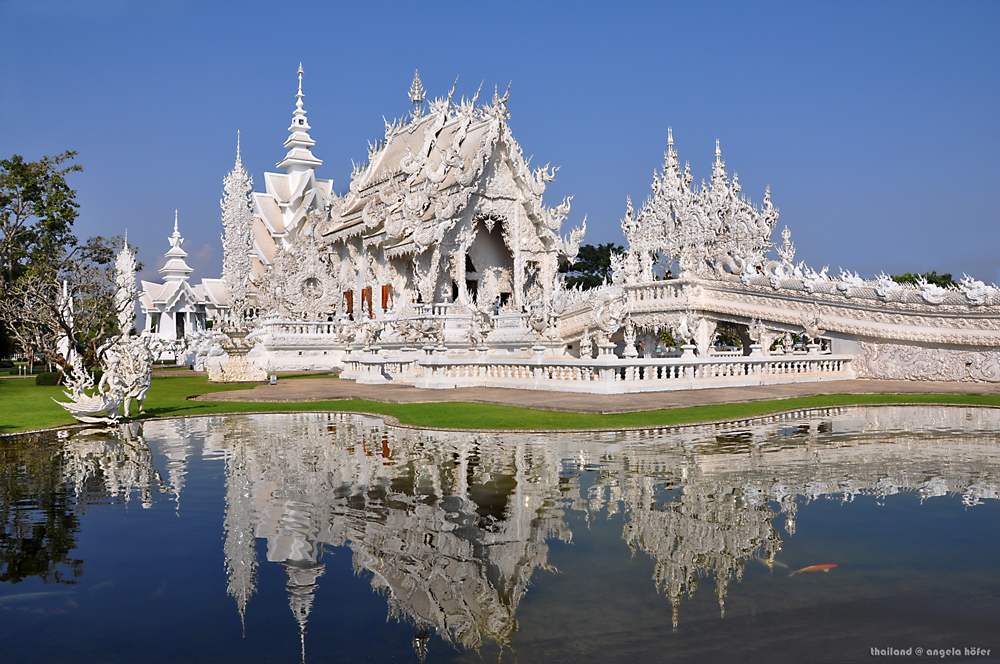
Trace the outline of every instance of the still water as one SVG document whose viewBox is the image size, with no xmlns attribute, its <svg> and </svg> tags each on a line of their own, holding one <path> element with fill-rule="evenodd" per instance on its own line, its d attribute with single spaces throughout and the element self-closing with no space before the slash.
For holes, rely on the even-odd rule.
<svg viewBox="0 0 1000 664">
<path fill-rule="evenodd" d="M 471 662 L 844 662 L 885 660 L 871 649 L 921 649 L 937 661 L 1000 661 L 1000 410 L 956 407 L 856 407 L 807 411 L 740 423 L 657 430 L 544 434 L 445 432 L 391 427 L 374 417 L 321 413 L 176 419 L 108 431 L 0 439 L 0 661 L 5 662 Z"/>
</svg>

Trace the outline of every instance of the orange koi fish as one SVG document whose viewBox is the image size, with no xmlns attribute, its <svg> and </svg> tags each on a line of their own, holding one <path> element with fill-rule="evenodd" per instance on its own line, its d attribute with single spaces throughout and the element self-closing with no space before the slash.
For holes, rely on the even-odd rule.
<svg viewBox="0 0 1000 664">
<path fill-rule="evenodd" d="M 835 564 L 822 564 L 820 565 L 810 566 L 791 572 L 789 576 L 804 572 L 811 572 L 818 571 L 829 572 L 829 570 L 838 566 Z"/>
</svg>

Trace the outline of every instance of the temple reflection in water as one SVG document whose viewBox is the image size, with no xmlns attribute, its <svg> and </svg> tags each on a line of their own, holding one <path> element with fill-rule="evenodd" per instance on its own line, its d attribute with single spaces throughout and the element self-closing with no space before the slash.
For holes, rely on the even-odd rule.
<svg viewBox="0 0 1000 664">
<path fill-rule="evenodd" d="M 314 413 L 165 420 L 123 430 L 118 437 L 76 434 L 64 441 L 65 478 L 81 488 L 99 479 L 110 494 L 126 498 L 136 492 L 146 506 L 156 491 L 170 494 L 180 510 L 187 461 L 193 455 L 225 461 L 224 553 L 230 594 L 242 619 L 254 594 L 258 568 L 255 540 L 267 540 L 267 562 L 285 566 L 289 606 L 298 622 L 304 657 L 306 628 L 315 595 L 323 591 L 322 547 L 350 547 L 354 569 L 387 599 L 389 615 L 414 626 L 414 646 L 420 656 L 432 631 L 452 644 L 474 649 L 486 642 L 509 646 L 518 629 L 516 612 L 537 568 L 549 569 L 549 541 L 573 542 L 566 513 L 576 510 L 591 519 L 623 512 L 625 543 L 655 560 L 653 582 L 671 604 L 676 629 L 682 596 L 694 594 L 699 580 L 713 580 L 721 612 L 731 582 L 741 580 L 746 563 L 756 556 L 771 563 L 787 537 L 794 536 L 798 504 L 824 497 L 848 502 L 858 495 L 886 496 L 907 490 L 925 498 L 958 493 L 969 507 L 1000 496 L 1000 410 L 964 408 L 854 407 L 794 413 L 746 422 L 675 429 L 547 434 L 447 432 L 388 426 L 377 417 Z M 152 449 L 166 456 L 166 478 L 154 471 Z"/>
</svg>

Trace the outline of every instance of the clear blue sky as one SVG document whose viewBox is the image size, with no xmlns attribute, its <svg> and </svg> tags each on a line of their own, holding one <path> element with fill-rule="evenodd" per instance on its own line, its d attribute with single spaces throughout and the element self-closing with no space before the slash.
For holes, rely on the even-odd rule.
<svg viewBox="0 0 1000 664">
<path fill-rule="evenodd" d="M 346 191 L 351 166 L 383 132 L 383 117 L 399 117 L 410 109 L 406 92 L 417 67 L 429 96 L 445 95 L 458 75 L 457 97 L 513 81 L 509 106 L 514 134 L 534 163 L 562 166 L 546 195 L 550 206 L 573 194 L 570 227 L 588 215 L 588 242 L 623 242 L 619 224 L 627 195 L 641 202 L 666 147 L 667 126 L 672 125 L 681 160 L 690 160 L 696 179 L 708 178 L 717 138 L 730 171 L 738 171 L 745 192 L 759 203 L 767 184 L 802 258 L 815 268 L 843 266 L 865 274 L 935 269 L 1000 282 L 1000 126 L 1000 2 L 672 3 L 216 2 L 100 0 L 0 0 L 0 155 L 23 154 L 28 160 L 74 148 L 85 171 L 71 177 L 82 207 L 76 230 L 82 236 L 128 232 L 149 268 L 165 253 L 176 207 L 195 276 L 218 276 L 221 266 L 219 201 L 223 177 L 233 164 L 237 129 L 241 130 L 244 162 L 262 189 L 262 174 L 282 158 L 294 100 L 298 63 L 305 65 L 304 92 L 321 177 L 333 177 L 337 191 Z"/>
</svg>

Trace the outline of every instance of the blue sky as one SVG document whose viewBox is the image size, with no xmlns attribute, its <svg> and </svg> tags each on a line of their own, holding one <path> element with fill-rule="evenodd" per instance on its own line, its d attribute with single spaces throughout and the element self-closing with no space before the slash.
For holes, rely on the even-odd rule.
<svg viewBox="0 0 1000 664">
<path fill-rule="evenodd" d="M 39 0 L 2 0 L 0 9 L 0 155 L 23 154 L 28 160 L 74 148 L 85 171 L 72 177 L 80 204 L 79 235 L 128 233 L 149 268 L 165 253 L 176 207 L 195 277 L 218 276 L 221 266 L 219 202 L 223 178 L 234 162 L 237 129 L 241 130 L 243 158 L 257 185 L 283 156 L 300 60 L 305 68 L 304 93 L 321 177 L 333 177 L 337 191 L 346 191 L 351 166 L 383 132 L 383 121 L 408 112 L 407 89 L 417 67 L 429 96 L 445 95 L 458 75 L 457 97 L 513 82 L 509 106 L 514 134 L 534 163 L 562 166 L 545 197 L 551 206 L 573 194 L 569 227 L 588 216 L 587 242 L 623 242 L 619 224 L 628 194 L 638 203 L 647 196 L 653 170 L 662 163 L 668 125 L 673 127 L 676 147 L 698 180 L 708 178 L 717 138 L 730 173 L 738 171 L 744 192 L 759 203 L 767 184 L 804 261 L 815 267 L 848 268 L 864 273 L 938 270 L 1000 282 L 1000 205 L 998 197 L 1000 137 L 1000 2 L 719 3 L 373 2 L 224 3 Z"/>
</svg>

